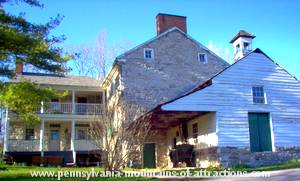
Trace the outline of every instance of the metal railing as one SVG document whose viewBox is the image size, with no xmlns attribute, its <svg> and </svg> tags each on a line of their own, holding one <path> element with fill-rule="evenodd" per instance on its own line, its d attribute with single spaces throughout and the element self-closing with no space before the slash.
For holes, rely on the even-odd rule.
<svg viewBox="0 0 300 181">
<path fill-rule="evenodd" d="M 49 102 L 47 103 L 43 103 L 41 107 L 38 111 L 38 113 L 45 114 L 71 114 L 90 115 L 99 115 L 103 113 L 104 106 L 103 104 L 89 103 L 74 103 L 76 104 L 71 103 L 53 102 Z"/>
</svg>

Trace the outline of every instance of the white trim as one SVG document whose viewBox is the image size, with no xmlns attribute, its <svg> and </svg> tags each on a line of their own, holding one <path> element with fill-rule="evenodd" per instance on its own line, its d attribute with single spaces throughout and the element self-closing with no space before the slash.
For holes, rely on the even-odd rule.
<svg viewBox="0 0 300 181">
<path fill-rule="evenodd" d="M 154 49 L 150 48 L 145 48 L 143 49 L 144 55 L 144 59 L 147 60 L 153 60 L 154 58 Z M 147 58 L 146 55 L 146 51 L 151 51 L 151 58 Z"/>
<path fill-rule="evenodd" d="M 5 152 L 9 151 L 8 148 L 9 141 L 8 143 L 9 137 L 9 127 L 8 112 L 8 108 L 6 108 L 5 115 L 5 127 L 4 142 L 4 147 L 3 152 L 5 155 Z"/>
<path fill-rule="evenodd" d="M 271 138 L 272 152 L 275 152 L 276 150 L 275 144 L 274 131 L 273 123 L 272 114 L 273 113 L 269 112 L 269 122 L 270 126 Z"/>
<path fill-rule="evenodd" d="M 208 62 L 207 58 L 207 54 L 205 53 L 200 53 L 199 51 L 197 58 L 200 63 L 207 64 Z M 204 62 L 200 60 L 200 55 L 204 55 Z"/>
<path fill-rule="evenodd" d="M 42 118 L 40 128 L 40 138 L 39 147 L 39 151 L 43 152 L 43 148 L 44 136 L 45 124 L 44 126 L 44 121 Z"/>
<path fill-rule="evenodd" d="M 73 162 L 75 165 L 76 161 L 76 157 L 75 142 L 75 120 L 72 120 L 71 123 L 71 147 L 73 158 Z"/>
</svg>

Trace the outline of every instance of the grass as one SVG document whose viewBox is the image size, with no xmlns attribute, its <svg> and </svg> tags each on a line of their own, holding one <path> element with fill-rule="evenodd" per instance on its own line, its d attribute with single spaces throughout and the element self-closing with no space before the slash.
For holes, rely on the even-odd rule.
<svg viewBox="0 0 300 181">
<path fill-rule="evenodd" d="M 58 173 L 56 172 L 61 171 L 67 171 L 71 172 L 86 171 L 91 171 L 92 169 L 91 167 L 77 168 L 58 168 L 40 167 L 22 166 L 0 165 L 0 180 L 11 181 L 19 181 L 23 180 L 28 181 L 30 180 L 43 181 L 57 180 L 57 177 L 51 177 L 53 178 L 45 177 L 31 177 L 30 172 L 35 171 L 46 171 Z M 249 172 L 254 171 L 266 171 L 286 169 L 296 168 L 300 168 L 300 159 L 296 160 L 293 160 L 285 164 L 281 164 L 269 166 L 265 166 L 256 168 L 249 168 L 244 165 L 235 166 L 230 168 L 233 171 L 245 171 Z M 138 180 L 142 181 L 157 180 L 153 178 L 128 178 L 122 177 L 116 178 L 111 178 L 97 177 L 88 179 L 92 181 L 98 180 L 96 181 L 103 180 L 118 181 Z M 125 169 L 124 171 L 162 171 L 164 170 L 158 169 L 151 169 L 147 170 L 143 169 Z M 64 177 L 60 179 L 62 180 L 73 181 L 86 180 L 86 178 L 68 178 Z M 221 168 L 209 168 L 205 170 L 212 171 L 221 171 Z M 170 169 L 167 171 L 174 171 L 178 172 L 183 171 L 188 169 Z M 94 171 L 100 172 L 105 170 L 102 169 L 104 168 L 96 167 Z M 196 169 L 190 169 L 190 171 L 195 172 L 202 170 L 198 168 Z"/>
<path fill-rule="evenodd" d="M 231 170 L 242 171 L 265 171 L 280 170 L 285 169 L 300 168 L 300 159 L 292 159 L 294 160 L 290 160 L 288 163 L 284 164 L 279 164 L 268 166 L 264 166 L 255 168 L 251 168 L 246 166 L 240 166 L 232 167 Z"/>
<path fill-rule="evenodd" d="M 76 172 L 81 171 L 79 172 L 85 171 L 89 172 L 93 169 L 91 167 L 73 168 L 66 168 L 44 167 L 22 166 L 1 165 L 0 168 L 0 180 L 11 181 L 27 181 L 31 180 L 38 181 L 50 181 L 57 180 L 57 177 L 31 177 L 31 176 L 30 172 L 35 171 L 45 171 L 58 173 L 59 171 L 66 172 Z M 95 177 L 88 180 L 93 181 L 99 181 L 103 180 L 116 181 L 124 181 L 133 180 L 133 178 L 117 177 L 113 178 L 113 177 L 109 178 L 101 177 Z M 61 180 L 72 181 L 86 180 L 86 178 L 70 178 L 62 177 Z M 148 178 L 134 178 L 134 180 L 146 181 L 150 180 L 154 180 L 156 179 Z M 93 170 L 99 172 L 104 171 L 103 168 L 98 167 Z"/>
</svg>

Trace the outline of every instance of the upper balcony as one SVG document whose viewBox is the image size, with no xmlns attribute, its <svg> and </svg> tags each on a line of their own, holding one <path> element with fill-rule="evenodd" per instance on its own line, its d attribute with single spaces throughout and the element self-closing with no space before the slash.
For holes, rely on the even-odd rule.
<svg viewBox="0 0 300 181">
<path fill-rule="evenodd" d="M 104 104 L 103 97 L 103 92 L 80 91 L 76 91 L 72 90 L 74 91 L 69 91 L 69 95 L 63 98 L 59 99 L 54 99 L 50 102 L 45 102 L 41 103 L 41 107 L 37 109 L 37 113 L 40 114 L 63 114 L 84 115 L 101 115 L 103 112 L 105 107 Z"/>
<path fill-rule="evenodd" d="M 79 103 L 61 102 L 50 102 L 46 103 L 43 103 L 40 109 L 37 110 L 37 113 L 40 114 L 67 114 L 86 115 L 98 115 L 102 114 L 104 110 L 104 106 L 103 104 L 95 103 Z"/>
</svg>

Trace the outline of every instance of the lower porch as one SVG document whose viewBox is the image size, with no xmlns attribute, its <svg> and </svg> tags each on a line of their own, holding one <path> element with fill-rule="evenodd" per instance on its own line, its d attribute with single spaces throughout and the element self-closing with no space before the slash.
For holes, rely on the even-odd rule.
<svg viewBox="0 0 300 181">
<path fill-rule="evenodd" d="M 89 133 L 90 125 L 87 121 L 47 121 L 43 120 L 41 123 L 32 125 L 26 125 L 22 122 L 14 121 L 10 122 L 7 137 L 5 144 L 5 152 L 8 156 L 12 157 L 15 162 L 23 162 L 31 164 L 35 162 L 34 160 L 39 160 L 43 159 L 45 161 L 49 156 L 51 159 L 64 160 L 60 161 L 63 165 L 70 164 L 76 165 L 79 161 L 82 164 L 89 159 L 91 155 L 90 153 L 100 152 L 101 148 L 101 140 L 97 140 L 92 138 Z M 21 158 L 26 156 L 28 154 L 29 158 Z"/>
</svg>

